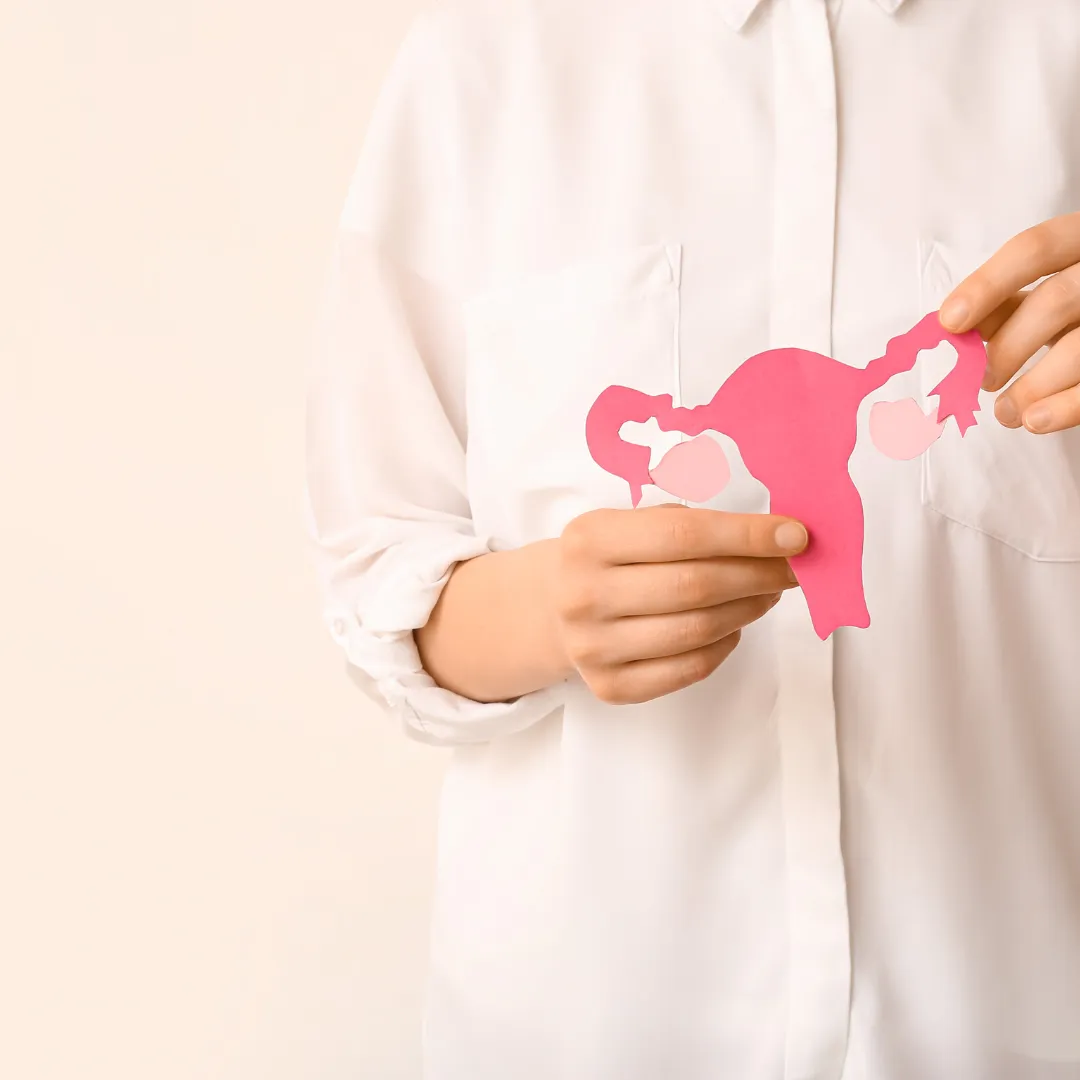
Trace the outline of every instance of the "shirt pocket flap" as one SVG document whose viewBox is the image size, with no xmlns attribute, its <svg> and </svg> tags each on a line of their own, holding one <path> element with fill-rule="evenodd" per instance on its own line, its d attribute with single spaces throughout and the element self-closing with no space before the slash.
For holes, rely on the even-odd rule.
<svg viewBox="0 0 1080 1080">
<path fill-rule="evenodd" d="M 473 515 L 484 531 L 515 545 L 558 533 L 571 518 L 593 507 L 630 505 L 625 484 L 603 472 L 590 458 L 585 436 L 585 417 L 596 398 L 609 384 L 623 384 L 653 395 L 678 395 L 681 244 L 654 244 L 580 261 L 556 271 L 506 285 L 467 302 L 464 313 L 467 345 L 468 482 Z"/>
</svg>

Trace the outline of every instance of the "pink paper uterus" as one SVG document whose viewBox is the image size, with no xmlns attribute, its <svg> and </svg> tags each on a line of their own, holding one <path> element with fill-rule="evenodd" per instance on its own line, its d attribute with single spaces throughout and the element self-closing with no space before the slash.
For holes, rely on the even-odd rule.
<svg viewBox="0 0 1080 1080">
<path fill-rule="evenodd" d="M 613 386 L 600 393 L 586 420 L 586 441 L 597 465 L 628 482 L 634 507 L 640 502 L 645 484 L 653 484 L 692 502 L 708 501 L 727 483 L 726 465 L 718 470 L 708 445 L 695 445 L 702 433 L 712 430 L 733 439 L 750 474 L 770 491 L 770 512 L 802 521 L 810 534 L 808 550 L 790 561 L 806 598 L 816 632 L 824 640 L 842 625 L 863 628 L 870 625 L 863 584 L 864 517 L 862 501 L 847 468 L 857 440 L 857 418 L 861 403 L 896 375 L 912 370 L 920 353 L 948 340 L 958 352 L 955 366 L 930 394 L 939 398 L 936 422 L 921 413 L 923 424 L 914 423 L 910 412 L 877 414 L 886 445 L 905 454 L 930 433 L 926 425 L 955 419 L 962 436 L 974 423 L 986 360 L 985 346 L 977 331 L 957 336 L 942 328 L 936 312 L 926 316 L 911 331 L 890 341 L 883 356 L 858 369 L 821 354 L 793 348 L 773 350 L 752 356 L 733 372 L 709 403 L 691 408 L 674 407 L 671 395 L 650 396 L 628 387 Z M 693 441 L 676 446 L 650 474 L 650 448 L 622 440 L 620 430 L 629 420 L 643 425 L 654 418 L 662 431 L 680 431 Z"/>
</svg>

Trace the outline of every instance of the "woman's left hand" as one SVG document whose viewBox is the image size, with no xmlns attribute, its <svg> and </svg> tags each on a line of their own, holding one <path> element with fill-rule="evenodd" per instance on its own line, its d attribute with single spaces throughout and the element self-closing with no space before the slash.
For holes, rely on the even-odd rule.
<svg viewBox="0 0 1080 1080">
<path fill-rule="evenodd" d="M 946 329 L 959 334 L 977 328 L 987 342 L 988 366 L 983 388 L 992 392 L 1004 387 L 1042 346 L 1051 346 L 1047 354 L 997 398 L 994 414 L 1003 426 L 1044 434 L 1080 425 L 1080 212 L 1057 217 L 1020 233 L 955 288 L 942 306 L 939 318 Z M 1044 278 L 1034 289 L 1029 287 Z"/>
</svg>

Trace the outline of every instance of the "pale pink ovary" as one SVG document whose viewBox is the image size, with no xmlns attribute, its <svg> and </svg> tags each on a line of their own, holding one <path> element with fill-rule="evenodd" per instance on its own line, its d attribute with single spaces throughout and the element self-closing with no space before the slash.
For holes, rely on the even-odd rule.
<svg viewBox="0 0 1080 1080">
<path fill-rule="evenodd" d="M 677 444 L 663 458 L 651 473 L 652 482 L 667 493 L 688 502 L 699 503 L 707 502 L 718 495 L 727 485 L 730 479 L 730 468 L 722 447 L 711 437 L 703 435 L 694 439 Z"/>
<path fill-rule="evenodd" d="M 939 438 L 946 424 L 937 420 L 937 408 L 925 414 L 916 400 L 909 398 L 900 401 L 875 403 L 870 412 L 869 425 L 872 442 L 880 452 L 891 459 L 905 461 L 919 457 Z"/>
</svg>

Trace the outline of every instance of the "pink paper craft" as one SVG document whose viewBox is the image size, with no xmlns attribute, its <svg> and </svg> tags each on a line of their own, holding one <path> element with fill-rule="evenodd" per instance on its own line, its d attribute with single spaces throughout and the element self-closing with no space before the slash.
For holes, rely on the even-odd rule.
<svg viewBox="0 0 1080 1080">
<path fill-rule="evenodd" d="M 666 492 L 689 502 L 706 502 L 717 496 L 727 485 L 731 475 L 726 456 L 718 443 L 707 435 L 702 435 L 690 441 L 678 444 L 667 453 L 651 474 L 651 482 Z"/>
<path fill-rule="evenodd" d="M 919 354 L 948 340 L 957 350 L 957 364 L 930 393 L 940 399 L 936 416 L 942 425 L 953 417 L 962 436 L 976 421 L 978 396 L 986 365 L 985 345 L 976 330 L 959 336 L 945 330 L 934 311 L 908 332 L 890 341 L 883 356 L 858 369 L 823 355 L 790 347 L 754 355 L 733 372 L 708 404 L 690 408 L 674 408 L 671 395 L 650 396 L 623 386 L 610 386 L 599 395 L 586 420 L 586 439 L 593 458 L 604 470 L 628 482 L 633 506 L 639 505 L 645 485 L 657 482 L 649 470 L 650 448 L 622 440 L 620 430 L 625 423 L 655 420 L 662 431 L 679 431 L 695 439 L 708 429 L 727 435 L 737 444 L 747 470 L 770 491 L 772 513 L 801 520 L 811 534 L 807 551 L 790 560 L 808 603 L 815 630 L 823 641 L 841 626 L 869 627 L 862 573 L 864 526 L 862 501 L 847 469 L 857 438 L 857 417 L 862 401 L 897 375 L 914 369 Z M 708 488 L 698 470 L 699 449 L 683 452 L 668 469 L 656 468 L 662 480 L 699 494 Z"/>
<path fill-rule="evenodd" d="M 911 398 L 895 402 L 878 402 L 870 409 L 869 428 L 873 444 L 884 455 L 894 460 L 912 460 L 922 455 L 942 434 L 945 424 L 936 420 L 936 409 L 928 414 L 924 413 L 917 401 Z"/>
</svg>

